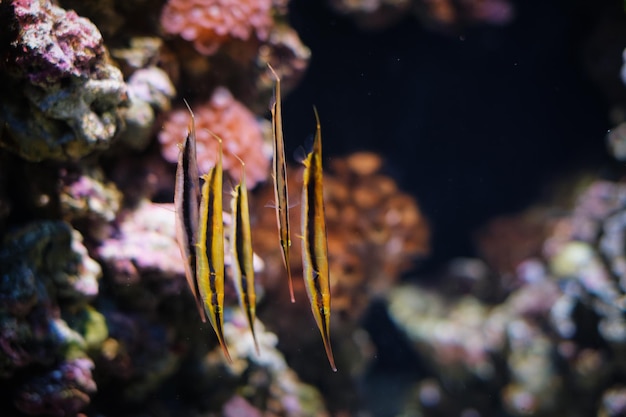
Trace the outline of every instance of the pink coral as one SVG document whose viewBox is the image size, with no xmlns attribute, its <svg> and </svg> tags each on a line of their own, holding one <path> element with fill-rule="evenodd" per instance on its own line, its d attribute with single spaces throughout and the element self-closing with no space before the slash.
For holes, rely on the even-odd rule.
<svg viewBox="0 0 626 417">
<path fill-rule="evenodd" d="M 209 130 L 223 139 L 223 167 L 234 180 L 238 181 L 241 175 L 241 166 L 237 156 L 245 162 L 247 184 L 249 188 L 266 179 L 269 171 L 269 152 L 265 152 L 261 126 L 252 113 L 242 104 L 236 100 L 226 88 L 219 87 L 214 92 L 209 102 L 194 108 L 197 137 L 197 155 L 200 174 L 206 173 L 215 164 L 218 148 L 218 143 L 210 134 Z M 177 144 L 181 142 L 187 133 L 190 120 L 190 115 L 186 109 L 172 112 L 159 135 L 164 158 L 172 163 L 177 161 L 179 149 Z"/>
<path fill-rule="evenodd" d="M 163 10 L 161 17 L 161 24 L 166 32 L 172 34 L 178 34 L 183 38 L 192 42 L 197 51 L 205 55 L 213 55 L 222 44 L 232 39 L 249 40 L 253 32 L 259 40 L 265 40 L 272 25 L 271 8 L 272 0 L 169 0 Z"/>
</svg>

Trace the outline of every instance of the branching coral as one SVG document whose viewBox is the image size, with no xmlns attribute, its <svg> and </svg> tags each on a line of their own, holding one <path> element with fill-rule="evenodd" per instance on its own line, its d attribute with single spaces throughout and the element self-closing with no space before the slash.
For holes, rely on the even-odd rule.
<svg viewBox="0 0 626 417">
<path fill-rule="evenodd" d="M 205 104 L 193 107 L 195 118 L 197 138 L 197 149 L 198 163 L 200 174 L 206 173 L 215 163 L 217 157 L 218 143 L 210 132 L 214 133 L 223 139 L 223 167 L 236 182 L 240 179 L 241 165 L 237 157 L 245 161 L 246 180 L 250 188 L 254 187 L 257 183 L 265 180 L 268 176 L 270 151 L 264 143 L 261 125 L 244 105 L 237 101 L 226 88 L 220 87 L 215 90 L 210 100 Z M 178 144 L 182 142 L 188 131 L 190 120 L 190 116 L 187 110 L 180 109 L 171 113 L 159 135 L 159 139 L 162 145 L 162 152 L 165 159 L 171 162 L 177 162 L 179 149 Z"/>
<path fill-rule="evenodd" d="M 185 39 L 192 42 L 199 52 L 206 55 L 213 55 L 222 44 L 232 39 L 247 40 L 253 35 L 262 40 L 266 39 L 270 28 L 273 23 L 271 15 L 272 0 L 169 0 L 162 11 L 161 23 L 166 33 L 173 34 L 178 34 Z"/>
</svg>

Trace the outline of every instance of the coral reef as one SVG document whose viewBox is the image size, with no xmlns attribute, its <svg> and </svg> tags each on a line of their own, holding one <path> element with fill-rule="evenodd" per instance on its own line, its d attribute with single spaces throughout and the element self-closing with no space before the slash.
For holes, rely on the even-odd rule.
<svg viewBox="0 0 626 417">
<path fill-rule="evenodd" d="M 0 387 L 0 407 L 6 415 L 140 415 L 139 411 L 160 407 L 164 414 L 182 416 L 247 414 L 293 416 L 327 416 L 323 398 L 314 386 L 302 383 L 277 348 L 279 340 L 258 321 L 256 325 L 262 352 L 258 358 L 231 284 L 227 284 L 225 331 L 236 365 L 227 366 L 207 325 L 201 323 L 189 299 L 174 231 L 172 200 L 174 167 L 167 161 L 186 133 L 190 115 L 178 110 L 163 118 L 178 90 L 184 92 L 196 111 L 200 165 L 205 172 L 213 163 L 217 144 L 206 128 L 224 137 L 224 164 L 234 182 L 242 172 L 235 155 L 244 158 L 249 186 L 267 180 L 272 146 L 264 140 L 270 126 L 248 109 L 265 114 L 273 86 L 266 64 L 270 61 L 281 74 L 286 91 L 294 86 L 307 68 L 310 52 L 287 22 L 287 2 L 241 2 L 242 9 L 216 0 L 214 5 L 226 20 L 198 33 L 194 44 L 212 52 L 210 57 L 198 53 L 191 45 L 173 36 L 164 42 L 158 17 L 179 19 L 197 7 L 190 2 L 152 0 L 91 2 L 28 0 L 0 2 L 0 38 L 4 40 L 0 68 L 3 94 L 0 103 L 0 223 L 3 243 L 0 247 Z M 156 135 L 164 120 L 163 144 L 160 148 Z M 170 384 L 186 387 L 182 400 Z M 255 256 L 255 270 L 263 271 L 263 261 Z M 193 25 L 186 25 L 185 38 Z"/>
<path fill-rule="evenodd" d="M 10 396 L 3 395 L 0 402 L 10 401 L 19 409 L 29 414 L 67 415 L 74 414 L 90 402 L 90 396 L 97 390 L 91 374 L 92 363 L 86 356 L 88 350 L 98 349 L 106 337 L 107 331 L 100 314 L 88 308 L 87 303 L 99 294 L 97 280 L 101 272 L 100 267 L 94 260 L 88 257 L 80 235 L 63 222 L 41 222 L 34 223 L 5 236 L 0 252 L 0 261 L 3 266 L 3 283 L 0 297 L 3 301 L 0 313 L 0 378 L 6 379 L 20 374 L 22 382 Z M 37 369 L 26 373 L 33 365 Z"/>
<path fill-rule="evenodd" d="M 514 283 L 501 293 L 498 304 L 486 304 L 474 293 L 447 298 L 430 290 L 409 286 L 395 288 L 389 295 L 389 311 L 394 321 L 408 337 L 436 379 L 435 384 L 442 393 L 435 406 L 426 404 L 418 397 L 406 409 L 430 407 L 439 411 L 452 409 L 459 413 L 463 407 L 471 407 L 481 414 L 495 411 L 481 392 L 499 393 L 502 406 L 511 415 L 611 415 L 621 408 L 621 389 L 610 385 L 625 372 L 620 355 L 626 342 L 626 322 L 624 318 L 626 255 L 624 245 L 626 198 L 626 184 L 606 181 L 595 181 L 580 192 L 574 207 L 568 214 L 543 218 L 544 224 L 535 221 L 538 231 L 530 241 L 518 233 L 518 222 L 499 223 L 498 228 L 513 236 L 521 236 L 523 240 L 497 238 L 501 245 L 511 245 L 507 251 L 495 244 L 483 245 L 486 254 L 512 261 L 503 270 L 516 266 L 514 270 L 500 276 L 505 282 Z M 539 252 L 525 250 L 526 242 L 534 242 L 541 234 L 545 235 Z M 512 257 L 502 257 L 499 253 L 510 253 L 511 249 L 522 251 Z M 519 219 L 534 218 L 535 208 Z"/>
<path fill-rule="evenodd" d="M 183 264 L 175 237 L 174 217 L 172 204 L 160 205 L 144 201 L 131 211 L 127 211 L 120 216 L 118 230 L 110 237 L 104 241 L 97 251 L 99 257 L 110 270 L 110 278 L 113 282 L 126 285 L 139 283 L 143 274 L 147 274 L 151 271 L 172 282 L 180 281 L 180 285 L 184 285 L 183 281 L 172 279 L 176 276 L 182 277 L 184 273 Z M 173 289 L 179 292 L 182 287 Z"/>
<path fill-rule="evenodd" d="M 224 0 L 203 1 L 199 0 L 169 0 L 163 9 L 161 17 L 161 23 L 166 33 L 179 35 L 184 39 L 192 42 L 197 51 L 205 55 L 212 55 L 227 41 L 235 39 L 246 41 L 254 36 L 259 40 L 266 40 L 272 23 L 271 8 L 272 4 L 271 0 L 247 0 L 236 2 Z"/>
<path fill-rule="evenodd" d="M 118 68 L 110 63 L 100 33 L 92 23 L 45 0 L 32 0 L 20 2 L 3 2 L 0 11 L 2 22 L 2 39 L 6 40 L 0 76 L 6 89 L 0 104 L 0 118 L 5 128 L 0 144 L 30 161 L 77 159 L 94 151 L 108 148 L 113 138 L 120 130 L 122 123 L 120 110 L 127 102 L 127 87 Z"/>
<path fill-rule="evenodd" d="M 64 219 L 82 229 L 89 237 L 97 239 L 106 234 L 107 225 L 114 220 L 121 206 L 122 195 L 112 182 L 107 181 L 102 170 L 97 167 L 68 167 L 61 170 L 59 177 L 60 186 L 59 199 L 61 214 Z"/>
<path fill-rule="evenodd" d="M 241 165 L 237 157 L 241 158 L 245 162 L 246 178 L 249 187 L 253 188 L 256 184 L 267 179 L 269 172 L 269 159 L 271 155 L 271 148 L 263 141 L 262 125 L 246 107 L 235 99 L 227 89 L 220 87 L 215 90 L 211 98 L 206 104 L 192 107 L 195 117 L 198 163 L 198 167 L 201 175 L 207 172 L 215 163 L 217 156 L 218 143 L 211 132 L 223 139 L 223 169 L 229 174 L 231 178 L 238 182 L 241 175 Z M 169 117 L 159 135 L 164 158 L 173 163 L 177 162 L 179 149 L 178 145 L 187 133 L 191 119 L 188 110 L 182 109 L 170 113 Z"/>
</svg>

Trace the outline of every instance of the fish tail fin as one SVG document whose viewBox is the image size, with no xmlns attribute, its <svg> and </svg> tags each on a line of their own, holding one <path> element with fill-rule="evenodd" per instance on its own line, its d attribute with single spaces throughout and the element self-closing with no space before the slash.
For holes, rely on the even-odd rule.
<svg viewBox="0 0 626 417">
<path fill-rule="evenodd" d="M 232 359 L 229 353 L 227 345 L 225 341 L 223 330 L 223 317 L 220 311 L 217 309 L 214 313 L 209 312 L 209 316 L 211 324 L 213 328 L 218 339 L 218 341 L 222 349 L 224 355 L 228 363 L 231 364 L 233 363 Z"/>
<path fill-rule="evenodd" d="M 330 331 L 329 326 L 328 319 L 322 316 L 323 324 L 320 328 L 320 332 L 329 363 L 333 372 L 337 372 L 337 369 L 335 363 L 330 340 Z"/>
<path fill-rule="evenodd" d="M 335 364 L 334 358 L 331 345 L 330 342 L 329 335 L 324 335 L 326 336 L 322 336 L 324 345 L 329 362 L 330 365 L 333 372 L 337 372 L 337 368 Z"/>
<path fill-rule="evenodd" d="M 313 313 L 317 322 L 329 363 L 333 372 L 337 372 L 337 369 L 335 363 L 330 340 L 330 317 L 328 312 L 323 310 L 317 312 L 317 314 Z"/>
<path fill-rule="evenodd" d="M 288 279 L 289 290 L 291 303 L 295 303 L 295 298 L 294 291 L 293 282 L 290 265 L 288 255 L 289 254 L 288 249 L 285 252 L 285 258 L 284 258 Z"/>
<path fill-rule="evenodd" d="M 216 329 L 216 334 L 224 355 L 228 363 L 232 365 L 233 361 L 231 357 L 226 343 L 224 338 L 223 331 L 221 323 Z"/>
<path fill-rule="evenodd" d="M 260 357 L 260 350 L 254 326 L 255 319 L 255 315 L 254 311 L 250 310 L 247 313 L 249 325 L 255 347 L 256 355 Z"/>
</svg>

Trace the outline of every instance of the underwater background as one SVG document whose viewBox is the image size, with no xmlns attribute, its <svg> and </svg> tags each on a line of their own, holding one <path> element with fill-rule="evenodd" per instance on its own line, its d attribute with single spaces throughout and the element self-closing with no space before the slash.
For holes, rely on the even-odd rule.
<svg viewBox="0 0 626 417">
<path fill-rule="evenodd" d="M 371 417 L 626 416 L 626 65 L 626 4 L 617 0 L 0 0 L 0 416 L 174 417 L 303 416 Z M 231 258 L 227 254 L 224 333 L 234 363 L 226 362 L 211 326 L 201 321 L 188 285 L 178 243 L 173 203 L 178 155 L 191 121 L 184 99 L 194 111 L 200 175 L 214 167 L 218 147 L 209 130 L 224 139 L 224 209 L 230 211 L 230 192 L 241 178 L 241 157 L 250 194 L 251 233 L 255 255 L 258 355 L 231 281 Z M 331 371 L 304 286 L 300 249 L 303 166 L 297 161 L 315 133 L 314 105 L 320 113 L 323 146 L 324 188 L 331 295 L 331 339 L 338 372 Z M 281 76 L 290 210 L 295 303 L 291 304 L 273 206 L 271 105 L 276 83 L 268 64 Z"/>
</svg>

